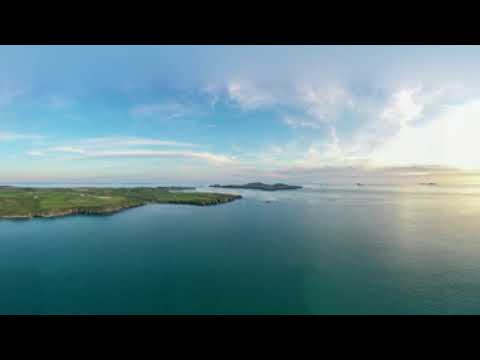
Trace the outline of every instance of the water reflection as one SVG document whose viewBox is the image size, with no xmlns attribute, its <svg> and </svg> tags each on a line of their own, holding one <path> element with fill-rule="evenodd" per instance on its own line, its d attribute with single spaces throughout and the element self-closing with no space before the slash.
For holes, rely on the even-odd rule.
<svg viewBox="0 0 480 360">
<path fill-rule="evenodd" d="M 0 222 L 0 285 L 5 295 L 0 301 L 0 313 L 259 313 L 273 314 L 334 313 L 480 313 L 480 224 L 480 193 L 477 188 L 402 186 L 322 186 L 293 191 L 271 192 L 222 188 L 222 192 L 241 194 L 245 199 L 214 207 L 201 207 L 174 205 L 151 205 L 130 210 L 108 217 L 79 216 L 47 221 L 40 219 L 24 222 Z M 216 191 L 207 187 L 198 191 Z"/>
</svg>

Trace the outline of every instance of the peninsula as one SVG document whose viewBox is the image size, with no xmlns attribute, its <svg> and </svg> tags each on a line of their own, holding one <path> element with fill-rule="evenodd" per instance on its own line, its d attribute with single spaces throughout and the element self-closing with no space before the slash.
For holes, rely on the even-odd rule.
<svg viewBox="0 0 480 360">
<path fill-rule="evenodd" d="M 37 217 L 55 217 L 79 214 L 94 215 L 111 214 L 126 209 L 140 206 L 151 203 L 164 204 L 186 204 L 202 206 L 222 204 L 242 197 L 238 195 L 216 193 L 186 192 L 182 190 L 191 190 L 196 188 L 172 187 L 148 187 L 114 188 L 80 187 L 76 188 L 40 188 L 0 186 L 0 218 L 11 219 L 25 219 Z"/>
<path fill-rule="evenodd" d="M 255 183 L 250 183 L 243 185 L 220 185 L 218 184 L 210 185 L 210 187 L 221 188 L 226 188 L 247 189 L 262 190 L 266 191 L 289 190 L 300 189 L 303 187 L 301 186 L 297 186 L 289 185 L 281 183 L 273 184 L 273 185 L 261 183 L 262 182 L 253 182 Z"/>
</svg>

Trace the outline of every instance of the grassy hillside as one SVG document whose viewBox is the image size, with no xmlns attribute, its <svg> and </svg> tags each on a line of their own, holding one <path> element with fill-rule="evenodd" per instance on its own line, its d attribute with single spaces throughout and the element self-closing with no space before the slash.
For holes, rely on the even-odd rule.
<svg viewBox="0 0 480 360">
<path fill-rule="evenodd" d="M 213 205 L 231 201 L 240 197 L 235 195 L 214 193 L 186 192 L 178 192 L 172 191 L 167 188 L 151 188 L 147 187 L 131 188 L 32 188 L 0 187 L 0 217 L 24 217 L 47 216 L 57 216 L 77 213 L 92 214 L 98 214 L 114 212 L 123 209 L 143 205 L 147 203 L 166 203 L 200 205 Z"/>
</svg>

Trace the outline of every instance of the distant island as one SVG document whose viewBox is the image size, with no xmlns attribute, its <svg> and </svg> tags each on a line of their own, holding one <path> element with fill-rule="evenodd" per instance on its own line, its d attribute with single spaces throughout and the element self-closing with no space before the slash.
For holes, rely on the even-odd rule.
<svg viewBox="0 0 480 360">
<path fill-rule="evenodd" d="M 242 198 L 240 195 L 218 193 L 182 192 L 182 190 L 192 190 L 196 188 L 186 187 L 154 187 L 108 188 L 87 187 L 71 188 L 43 188 L 0 186 L 0 218 L 9 219 L 27 219 L 37 217 L 55 217 L 79 214 L 90 215 L 101 215 L 114 213 L 126 209 L 140 206 L 151 203 L 164 204 L 184 204 L 204 206 L 221 204 Z"/>
<path fill-rule="evenodd" d="M 426 183 L 419 183 L 419 185 L 434 186 L 438 185 L 437 184 L 433 182 L 428 182 Z"/>
<path fill-rule="evenodd" d="M 243 185 L 220 185 L 218 184 L 210 185 L 210 187 L 219 188 L 226 188 L 247 189 L 262 190 L 267 191 L 288 190 L 301 189 L 302 187 L 303 186 L 286 185 L 288 184 L 279 183 L 271 185 L 270 184 L 266 184 L 259 182 L 253 182 L 255 183 L 250 183 Z"/>
</svg>

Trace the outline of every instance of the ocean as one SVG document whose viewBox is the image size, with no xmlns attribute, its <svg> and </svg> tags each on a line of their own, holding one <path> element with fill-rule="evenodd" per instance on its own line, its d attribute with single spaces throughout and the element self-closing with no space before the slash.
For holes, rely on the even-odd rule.
<svg viewBox="0 0 480 360">
<path fill-rule="evenodd" d="M 243 199 L 217 206 L 201 207 L 186 205 L 152 205 L 131 209 L 110 216 L 74 216 L 54 219 L 0 220 L 0 314 L 480 314 L 480 187 L 408 186 L 381 185 L 368 186 L 317 184 L 297 190 L 280 192 L 222 189 L 222 192 L 241 194 Z M 198 189 L 207 192 L 220 189 Z"/>
</svg>

